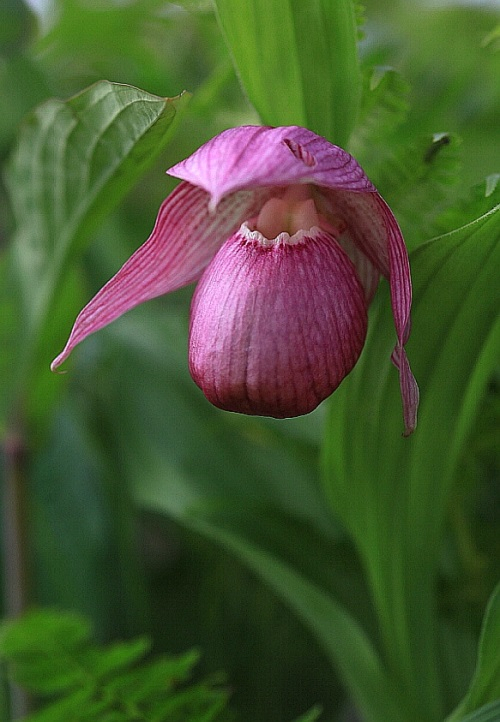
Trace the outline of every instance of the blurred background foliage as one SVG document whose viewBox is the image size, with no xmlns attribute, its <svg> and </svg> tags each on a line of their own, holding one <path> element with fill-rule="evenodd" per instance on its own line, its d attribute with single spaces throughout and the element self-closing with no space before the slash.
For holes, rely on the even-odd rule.
<svg viewBox="0 0 500 722">
<path fill-rule="evenodd" d="M 324 590 L 334 591 L 376 635 L 376 624 L 357 555 L 343 528 L 327 513 L 317 478 L 325 408 L 306 418 L 279 422 L 228 415 L 210 407 L 189 378 L 186 362 L 189 288 L 139 308 L 90 340 L 76 353 L 69 375 L 46 380 L 30 434 L 29 511 L 33 602 L 86 613 L 102 642 L 143 633 L 150 634 L 157 652 L 181 653 L 194 646 L 202 648 L 199 675 L 225 671 L 239 719 L 266 722 L 291 719 L 319 701 L 326 720 L 351 720 L 349 702 L 322 649 L 299 619 L 231 553 L 190 528 L 184 519 L 216 489 L 215 504 L 244 505 L 263 518 L 261 534 L 274 527 L 272 542 Z M 0 11 L 0 153 L 3 161 L 10 155 L 22 116 L 48 97 L 68 98 L 101 78 L 133 85 L 165 98 L 187 90 L 193 94 L 179 132 L 135 188 L 96 231 L 80 263 L 67 313 L 69 319 L 149 234 L 159 204 L 175 184 L 163 171 L 224 128 L 259 120 L 239 86 L 210 1 L 199 0 L 170 3 L 163 0 L 49 0 L 28 6 L 19 0 L 3 0 Z M 476 211 L 486 193 L 468 189 L 500 171 L 500 21 L 498 4 L 458 4 L 404 0 L 365 0 L 361 66 L 393 67 L 399 74 L 382 80 L 366 75 L 366 83 L 389 83 L 387 115 L 366 116 L 379 135 L 379 145 L 369 143 L 375 132 L 368 121 L 352 138 L 352 150 L 393 207 L 411 247 L 454 227 L 452 206 Z M 451 502 L 439 578 L 439 606 L 461 631 L 460 683 L 452 700 L 458 701 L 474 665 L 475 639 L 487 599 L 497 579 L 500 560 L 500 509 L 498 441 L 500 410 L 500 380 L 494 375 L 461 461 L 460 477 Z M 448 134 L 432 177 L 410 164 L 417 147 L 430 153 L 441 132 Z M 14 223 L 4 186 L 0 198 L 0 250 L 5 248 Z M 45 349 L 47 364 L 63 344 L 65 329 Z M 0 366 L 10 378 L 11 346 L 2 344 Z M 6 308 L 2 320 L 5 339 L 16 322 L 15 313 Z M 435 183 L 432 209 L 420 187 Z M 490 179 L 486 195 L 492 200 L 499 195 L 495 179 Z M 2 410 L 9 407 L 10 389 L 2 389 Z M 4 412 L 0 428 L 8 431 L 11 420 Z M 294 552 L 289 538 L 301 540 Z M 324 575 L 330 563 L 336 575 Z"/>
</svg>

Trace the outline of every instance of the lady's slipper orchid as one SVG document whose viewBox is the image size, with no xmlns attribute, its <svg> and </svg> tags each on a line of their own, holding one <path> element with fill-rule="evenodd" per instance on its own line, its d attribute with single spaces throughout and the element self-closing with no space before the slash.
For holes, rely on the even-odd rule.
<svg viewBox="0 0 500 722">
<path fill-rule="evenodd" d="M 61 364 L 80 341 L 138 304 L 199 280 L 191 306 L 189 364 L 192 377 L 213 404 L 227 410 L 278 417 L 296 416 L 310 412 L 335 389 L 354 366 L 362 350 L 367 330 L 367 311 L 381 274 L 389 278 L 397 340 L 392 359 L 399 371 L 406 435 L 415 428 L 419 393 L 403 347 L 410 329 L 411 283 L 407 252 L 395 217 L 356 161 L 346 152 L 308 130 L 296 126 L 275 128 L 247 126 L 226 130 L 168 172 L 183 181 L 163 202 L 152 234 L 79 314 L 64 351 L 52 363 L 52 370 Z"/>
</svg>

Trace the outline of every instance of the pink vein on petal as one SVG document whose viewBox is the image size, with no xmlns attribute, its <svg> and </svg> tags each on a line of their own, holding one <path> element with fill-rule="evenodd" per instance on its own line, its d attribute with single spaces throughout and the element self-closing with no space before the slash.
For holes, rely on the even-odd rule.
<svg viewBox="0 0 500 722">
<path fill-rule="evenodd" d="M 237 229 L 243 220 L 256 212 L 262 202 L 263 194 L 248 191 L 232 195 L 220 207 L 216 216 L 208 211 L 209 196 L 205 191 L 184 181 L 169 195 L 160 208 L 153 231 L 148 239 L 128 260 L 117 273 L 93 298 L 80 313 L 76 320 L 65 348 L 50 365 L 54 371 L 69 355 L 75 346 L 91 334 L 107 325 L 127 311 L 146 301 L 184 286 L 198 279 L 206 266 L 226 238 Z"/>
<path fill-rule="evenodd" d="M 204 188 L 211 196 L 214 207 L 224 196 L 240 189 L 255 187 L 288 185 L 294 183 L 310 183 L 334 189 L 374 193 L 375 188 L 355 159 L 345 151 L 306 129 L 295 126 L 273 128 L 257 126 L 244 126 L 227 130 L 206 143 L 188 158 L 172 167 L 168 173 Z M 291 149 L 299 148 L 301 152 L 295 152 Z"/>
</svg>

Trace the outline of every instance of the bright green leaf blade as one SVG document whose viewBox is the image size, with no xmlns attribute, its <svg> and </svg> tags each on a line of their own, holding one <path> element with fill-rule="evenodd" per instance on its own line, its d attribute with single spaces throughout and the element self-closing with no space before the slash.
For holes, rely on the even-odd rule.
<svg viewBox="0 0 500 722">
<path fill-rule="evenodd" d="M 75 614 L 42 609 L 5 623 L 0 628 L 0 660 L 8 666 L 9 676 L 26 688 L 42 697 L 49 697 L 43 709 L 26 718 L 26 722 L 58 721 L 101 722 L 108 720 L 148 720 L 152 722 L 177 721 L 209 722 L 218 718 L 227 705 L 228 693 L 214 680 L 192 684 L 189 680 L 199 656 L 195 649 L 177 657 L 159 657 L 152 660 L 143 658 L 150 646 L 149 641 L 141 637 L 103 647 L 95 646 L 90 636 L 90 628 L 86 619 Z"/>
<path fill-rule="evenodd" d="M 117 643 L 101 650 L 89 650 L 88 660 L 95 676 L 98 679 L 103 679 L 112 674 L 116 674 L 142 659 L 149 650 L 151 645 L 150 640 L 144 637 L 138 637 L 138 638 Z"/>
<path fill-rule="evenodd" d="M 500 711 L 500 656 L 499 652 L 500 646 L 500 583 L 492 595 L 485 614 L 478 652 L 477 666 L 467 695 L 456 711 L 448 718 L 446 722 L 458 722 L 462 720 L 476 720 L 475 713 L 482 720 L 479 707 L 491 702 L 497 702 L 497 715 Z M 492 720 L 500 718 L 500 717 L 484 717 Z M 486 715 L 486 710 L 481 713 Z"/>
<path fill-rule="evenodd" d="M 346 146 L 357 116 L 361 92 L 361 75 L 358 60 L 356 14 L 352 0 L 307 0 L 275 0 L 271 3 L 266 0 L 215 0 L 221 26 L 245 91 L 265 124 L 277 126 L 295 124 L 307 127 L 341 146 Z"/>
<path fill-rule="evenodd" d="M 325 487 L 332 505 L 354 538 L 368 571 L 391 669 L 407 681 L 408 689 L 432 720 L 440 715 L 433 583 L 448 500 L 463 442 L 468 434 L 486 384 L 498 359 L 500 348 L 500 322 L 498 301 L 500 206 L 469 225 L 420 247 L 411 258 L 414 283 L 413 327 L 408 353 L 422 392 L 418 429 L 410 439 L 401 439 L 401 403 L 396 374 L 389 360 L 394 341 L 393 324 L 387 285 L 380 287 L 373 312 L 369 337 L 357 367 L 332 398 L 325 439 Z"/>
<path fill-rule="evenodd" d="M 77 662 L 77 656 L 80 649 L 90 642 L 90 626 L 84 618 L 72 613 L 59 613 L 45 610 L 33 612 L 18 620 L 5 622 L 0 631 L 0 658 L 8 662 L 12 667 L 16 681 L 31 691 L 44 694 L 59 693 L 79 685 L 85 678 L 85 673 Z"/>
<path fill-rule="evenodd" d="M 125 698 L 134 704 L 142 703 L 149 698 L 155 696 L 158 692 L 174 688 L 182 682 L 187 681 L 192 674 L 195 664 L 199 661 L 200 655 L 196 650 L 192 650 L 179 657 L 161 657 L 140 666 L 126 673 L 122 673 L 115 679 L 108 682 L 107 687 L 115 695 Z"/>
</svg>

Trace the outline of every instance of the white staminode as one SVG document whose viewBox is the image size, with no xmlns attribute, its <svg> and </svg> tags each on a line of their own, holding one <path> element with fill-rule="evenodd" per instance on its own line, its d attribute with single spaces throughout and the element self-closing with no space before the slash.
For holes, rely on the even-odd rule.
<svg viewBox="0 0 500 722">
<path fill-rule="evenodd" d="M 251 229 L 245 221 L 239 229 L 239 233 L 244 237 L 247 242 L 254 242 L 266 247 L 283 244 L 290 245 L 294 245 L 316 238 L 319 234 L 324 235 L 324 231 L 318 226 L 313 226 L 308 229 L 301 228 L 296 233 L 291 234 L 286 231 L 282 231 L 275 237 L 270 239 L 263 235 L 260 231 Z"/>
<path fill-rule="evenodd" d="M 310 229 L 321 226 L 319 216 L 309 185 L 290 185 L 283 195 L 270 198 L 263 206 L 256 220 L 249 225 L 243 223 L 242 232 L 249 240 L 253 240 L 265 245 L 273 245 L 279 243 L 289 243 L 294 244 L 303 240 L 305 232 L 310 237 Z"/>
</svg>

